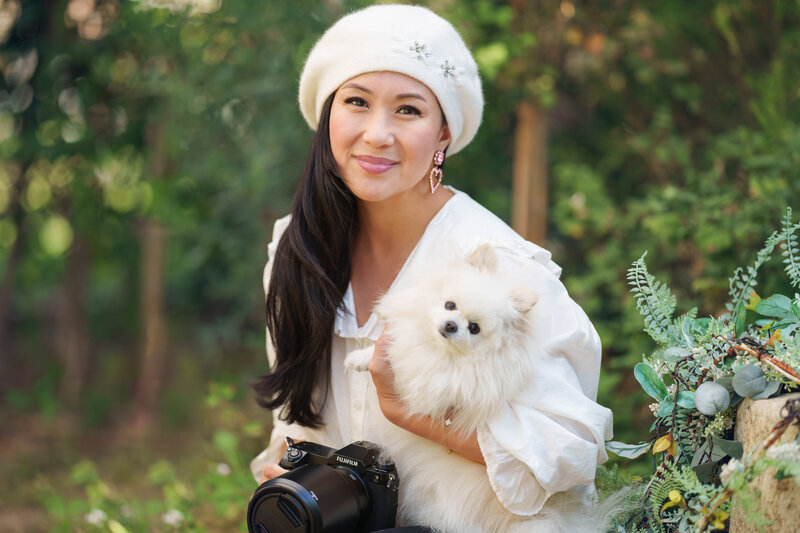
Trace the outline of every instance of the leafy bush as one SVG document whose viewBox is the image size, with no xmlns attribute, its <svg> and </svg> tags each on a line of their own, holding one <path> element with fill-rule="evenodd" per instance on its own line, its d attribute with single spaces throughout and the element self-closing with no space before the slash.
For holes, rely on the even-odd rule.
<svg viewBox="0 0 800 533">
<path fill-rule="evenodd" d="M 755 292 L 759 270 L 780 244 L 787 277 L 796 289 L 800 289 L 800 252 L 796 235 L 800 224 L 792 222 L 791 209 L 787 209 L 782 226 L 769 237 L 752 265 L 736 269 L 729 281 L 728 312 L 718 317 L 698 317 L 695 308 L 675 318 L 676 299 L 667 286 L 654 278 L 647 269 L 643 255 L 629 270 L 628 279 L 646 331 L 658 345 L 658 349 L 635 366 L 634 375 L 644 390 L 655 402 L 650 407 L 656 418 L 651 427 L 652 440 L 635 445 L 608 442 L 607 449 L 631 459 L 650 451 L 660 458 L 651 479 L 642 489 L 642 504 L 619 531 L 704 531 L 708 529 L 723 529 L 731 511 L 732 495 L 752 500 L 750 482 L 768 467 L 775 468 L 780 478 L 793 477 L 800 485 L 800 443 L 796 440 L 780 445 L 775 444 L 788 425 L 777 426 L 761 445 L 752 450 L 744 450 L 741 443 L 732 439 L 736 406 L 744 398 L 760 399 L 800 389 L 800 293 L 791 298 L 779 293 L 763 299 Z M 800 402 L 789 401 L 785 408 L 787 421 L 800 420 Z M 759 522 L 758 508 L 746 506 L 748 519 Z"/>
</svg>

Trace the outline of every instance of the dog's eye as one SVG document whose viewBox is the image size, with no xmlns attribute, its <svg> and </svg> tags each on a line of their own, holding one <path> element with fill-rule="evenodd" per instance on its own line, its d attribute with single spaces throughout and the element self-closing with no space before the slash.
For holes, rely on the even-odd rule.
<svg viewBox="0 0 800 533">
<path fill-rule="evenodd" d="M 456 309 L 456 304 L 452 301 L 447 301 L 444 306 L 446 310 L 451 311 Z"/>
<path fill-rule="evenodd" d="M 480 328 L 478 324 L 473 322 L 470 322 L 468 326 L 469 332 L 474 335 L 478 334 L 480 332 Z"/>
</svg>

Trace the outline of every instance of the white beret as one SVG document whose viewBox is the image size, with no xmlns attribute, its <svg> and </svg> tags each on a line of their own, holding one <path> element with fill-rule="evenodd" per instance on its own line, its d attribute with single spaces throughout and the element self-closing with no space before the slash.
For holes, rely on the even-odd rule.
<svg viewBox="0 0 800 533">
<path fill-rule="evenodd" d="M 437 97 L 449 127 L 452 139 L 447 151 L 450 156 L 459 151 L 472 140 L 481 122 L 483 107 L 483 96 L 476 63 L 461 37 L 451 24 L 427 8 L 407 5 L 376 5 L 349 14 L 341 18 L 322 35 L 309 54 L 300 79 L 299 102 L 302 114 L 312 129 L 316 130 L 323 105 L 328 97 L 349 79 L 368 72 L 391 71 L 407 75 L 425 84 Z"/>
</svg>

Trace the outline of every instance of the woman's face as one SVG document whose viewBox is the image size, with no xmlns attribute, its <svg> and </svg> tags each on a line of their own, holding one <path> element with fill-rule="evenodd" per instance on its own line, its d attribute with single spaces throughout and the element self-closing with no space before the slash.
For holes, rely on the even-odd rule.
<svg viewBox="0 0 800 533">
<path fill-rule="evenodd" d="M 345 182 L 356 197 L 364 201 L 375 202 L 397 197 L 410 191 L 428 177 L 434 153 L 445 148 L 450 143 L 450 133 L 443 120 L 438 100 L 426 85 L 404 74 L 382 71 L 359 75 L 346 82 L 338 89 L 332 105 L 330 119 L 330 139 L 333 155 Z"/>
</svg>

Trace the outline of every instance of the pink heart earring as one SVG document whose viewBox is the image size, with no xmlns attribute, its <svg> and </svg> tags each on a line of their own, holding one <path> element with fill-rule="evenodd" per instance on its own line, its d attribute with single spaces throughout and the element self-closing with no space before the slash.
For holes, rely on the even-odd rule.
<svg viewBox="0 0 800 533">
<path fill-rule="evenodd" d="M 443 175 L 441 167 L 444 161 L 445 155 L 443 151 L 437 150 L 433 158 L 433 167 L 430 172 L 429 179 L 431 193 L 435 192 L 441 183 Z"/>
</svg>

